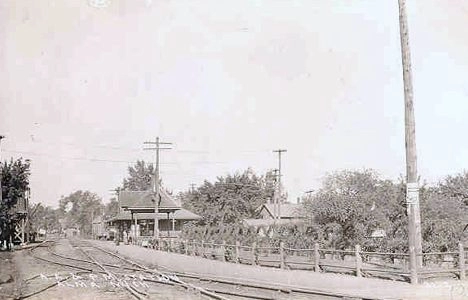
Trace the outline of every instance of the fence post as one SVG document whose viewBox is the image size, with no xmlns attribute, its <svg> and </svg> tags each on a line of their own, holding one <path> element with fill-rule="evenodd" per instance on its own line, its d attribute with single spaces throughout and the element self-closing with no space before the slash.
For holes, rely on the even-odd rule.
<svg viewBox="0 0 468 300">
<path fill-rule="evenodd" d="M 362 264 L 361 249 L 360 245 L 356 245 L 355 247 L 355 251 L 356 267 L 356 276 L 358 277 L 362 277 L 362 270 L 361 272 Z"/>
<path fill-rule="evenodd" d="M 460 276 L 460 280 L 464 280 L 466 279 L 465 266 L 465 257 L 464 246 L 462 242 L 460 242 L 459 245 L 459 260 Z"/>
<path fill-rule="evenodd" d="M 283 269 L 285 268 L 285 264 L 284 249 L 284 242 L 280 242 L 279 252 L 280 256 L 280 268 Z"/>
<path fill-rule="evenodd" d="M 319 245 L 320 244 L 316 243 L 314 245 L 314 268 L 315 272 L 320 272 L 320 260 Z"/>
<path fill-rule="evenodd" d="M 169 238 L 169 251 L 167 252 L 174 252 L 173 246 L 173 242 L 172 238 Z"/>
<path fill-rule="evenodd" d="M 201 247 L 200 245 L 201 251 L 201 257 L 204 257 L 205 256 L 205 252 L 204 247 L 205 249 L 204 240 L 201 240 Z"/>
<path fill-rule="evenodd" d="M 221 249 L 221 259 L 224 263 L 226 260 L 226 243 L 223 239 Z"/>
<path fill-rule="evenodd" d="M 256 242 L 253 242 L 251 252 L 252 250 L 252 265 L 256 265 Z"/>
<path fill-rule="evenodd" d="M 240 252 L 239 254 L 240 250 L 240 242 L 236 240 L 235 245 L 235 263 L 239 263 L 240 261 L 239 256 Z"/>
</svg>

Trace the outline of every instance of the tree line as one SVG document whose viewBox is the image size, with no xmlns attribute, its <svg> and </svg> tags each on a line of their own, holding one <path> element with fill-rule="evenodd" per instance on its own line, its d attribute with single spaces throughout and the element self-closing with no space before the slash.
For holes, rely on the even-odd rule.
<svg viewBox="0 0 468 300">
<path fill-rule="evenodd" d="M 366 249 L 371 250 L 406 252 L 408 247 L 408 235 L 407 231 L 408 221 L 406 210 L 406 186 L 403 178 L 396 182 L 381 178 L 376 172 L 371 170 L 353 171 L 346 170 L 329 174 L 324 180 L 320 189 L 315 193 L 304 200 L 302 208 L 307 219 L 307 223 L 314 226 L 317 239 L 331 247 L 343 249 L 351 248 L 356 244 L 363 245 Z M 457 243 L 465 238 L 465 227 L 468 223 L 466 193 L 468 186 L 468 173 L 463 173 L 452 176 L 448 176 L 440 182 L 432 186 L 422 183 L 420 193 L 421 221 L 423 244 L 423 251 L 445 251 L 456 249 Z M 377 229 L 384 233 L 385 237 L 372 237 Z"/>
<path fill-rule="evenodd" d="M 219 176 L 212 182 L 206 180 L 199 186 L 176 195 L 183 207 L 201 216 L 201 220 L 186 226 L 184 233 L 186 238 L 228 239 L 234 236 L 250 241 L 259 240 L 275 245 L 281 241 L 300 247 L 310 246 L 316 241 L 327 247 L 350 250 L 356 243 L 371 251 L 407 251 L 407 222 L 404 178 L 394 181 L 383 178 L 374 170 L 344 170 L 331 173 L 325 176 L 319 188 L 301 199 L 301 203 L 298 207 L 297 217 L 302 219 L 302 223 L 263 228 L 263 235 L 259 235 L 259 229 L 247 228 L 242 220 L 259 217 L 259 207 L 273 199 L 277 179 L 270 171 L 262 175 L 256 174 L 251 168 L 244 171 Z M 446 251 L 455 248 L 457 243 L 466 238 L 468 199 L 468 172 L 447 176 L 435 185 L 421 184 L 420 197 L 423 251 Z M 106 205 L 96 193 L 80 190 L 59 198 L 59 208 L 38 205 L 34 209 L 33 222 L 38 229 L 57 230 L 66 227 L 78 227 L 83 234 L 91 234 L 91 215 L 102 215 L 107 220 L 118 213 L 118 203 L 114 197 Z M 15 217 L 11 209 L 29 188 L 30 161 L 20 159 L 2 163 L 2 201 L 0 207 L 0 227 L 3 233 L 8 231 Z M 151 190 L 153 165 L 139 161 L 127 169 L 128 173 L 118 188 L 124 190 Z M 375 232 L 380 232 L 380 236 L 375 236 Z M 282 203 L 287 200 L 282 196 Z"/>
<path fill-rule="evenodd" d="M 83 236 L 92 234 L 92 217 L 101 216 L 105 221 L 116 216 L 119 212 L 117 197 L 112 197 L 106 204 L 98 194 L 87 190 L 78 190 L 60 198 L 58 208 L 54 208 L 40 204 L 33 208 L 32 223 L 36 229 L 44 229 L 48 231 L 59 231 L 68 228 L 77 228 Z M 133 165 L 127 168 L 128 175 L 123 179 L 122 184 L 114 190 L 131 190 L 138 191 L 151 189 L 151 180 L 154 168 L 152 164 L 147 164 L 143 161 L 138 161 Z"/>
<path fill-rule="evenodd" d="M 406 185 L 402 178 L 396 181 L 384 179 L 374 170 L 364 170 L 343 170 L 326 175 L 318 190 L 302 198 L 301 203 L 297 209 L 297 216 L 304 222 L 278 226 L 266 226 L 254 229 L 245 227 L 242 223 L 242 219 L 259 217 L 257 208 L 271 199 L 274 183 L 267 180 L 268 176 L 256 176 L 251 170 L 219 178 L 213 183 L 207 182 L 193 191 L 184 192 L 180 195 L 185 207 L 202 216 L 201 221 L 185 229 L 185 237 L 209 240 L 230 240 L 233 233 L 247 243 L 254 240 L 276 246 L 282 241 L 294 247 L 312 247 L 314 242 L 318 242 L 325 247 L 340 249 L 352 249 L 358 243 L 367 251 L 406 252 L 408 247 L 406 200 Z M 423 251 L 447 251 L 455 249 L 458 242 L 468 238 L 466 229 L 468 222 L 468 173 L 464 173 L 448 176 L 435 185 L 421 184 L 420 197 Z"/>
</svg>

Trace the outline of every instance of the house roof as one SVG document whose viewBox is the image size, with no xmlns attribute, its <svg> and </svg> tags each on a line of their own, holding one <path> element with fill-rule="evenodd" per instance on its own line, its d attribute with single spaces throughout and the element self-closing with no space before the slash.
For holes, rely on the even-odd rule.
<svg viewBox="0 0 468 300">
<path fill-rule="evenodd" d="M 270 226 L 276 224 L 276 225 L 295 224 L 299 223 L 304 221 L 302 219 L 294 218 L 291 218 L 287 219 L 281 219 L 277 220 L 273 219 L 244 219 L 243 221 L 244 225 L 249 226 L 255 227 L 264 226 Z"/>
<path fill-rule="evenodd" d="M 154 200 L 156 195 L 151 191 L 121 191 L 119 195 L 120 206 L 121 208 L 141 212 L 154 212 L 154 208 L 155 204 Z M 159 198 L 159 212 L 164 212 L 177 210 L 181 208 L 179 204 L 163 189 L 160 189 Z"/>
<path fill-rule="evenodd" d="M 172 217 L 172 214 L 169 215 L 169 218 L 172 219 L 173 215 L 175 220 L 197 220 L 202 218 L 198 215 L 188 210 L 181 208 L 181 209 L 174 211 Z M 125 211 L 118 214 L 118 215 L 108 221 L 131 220 L 131 214 L 129 211 Z M 134 218 L 139 219 L 154 219 L 154 213 L 136 213 L 138 214 L 134 214 Z M 167 214 L 165 213 L 158 213 L 158 219 L 167 219 Z"/>
<path fill-rule="evenodd" d="M 297 218 L 301 217 L 300 212 L 300 210 L 299 212 L 301 206 L 297 204 L 286 203 L 282 203 L 280 207 L 280 218 Z M 272 203 L 266 203 L 259 208 L 260 211 L 264 209 L 265 208 L 272 217 L 275 210 L 274 204 Z"/>
</svg>

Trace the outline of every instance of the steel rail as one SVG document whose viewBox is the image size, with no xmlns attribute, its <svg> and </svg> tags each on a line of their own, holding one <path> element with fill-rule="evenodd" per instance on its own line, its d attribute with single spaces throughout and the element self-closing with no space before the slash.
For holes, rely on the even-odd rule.
<svg viewBox="0 0 468 300">
<path fill-rule="evenodd" d="M 342 298 L 346 299 L 350 298 L 369 299 L 380 299 L 378 298 L 374 298 L 352 295 L 336 292 L 330 292 L 322 290 L 304 288 L 293 286 L 281 286 L 255 282 L 249 282 L 237 280 L 234 278 L 223 278 L 211 277 L 198 274 L 188 274 L 186 273 L 170 272 L 178 277 L 182 277 L 215 282 L 239 286 L 255 288 L 262 290 L 280 291 L 286 293 L 293 293 L 309 295 L 325 296 Z M 110 251 L 92 244 L 92 247 L 119 258 L 144 270 L 150 273 L 154 273 L 156 272 L 131 260 L 116 254 Z M 221 294 L 225 294 L 229 292 L 207 288 L 204 290 L 211 291 Z M 257 297 L 261 297 L 258 299 L 270 299 L 272 298 L 252 295 L 252 298 Z M 174 276 L 168 276 L 158 271 L 156 271 L 158 275 L 162 275 L 170 278 Z M 237 295 L 242 296 L 238 294 Z"/>
<path fill-rule="evenodd" d="M 189 283 L 184 282 L 172 276 L 168 276 L 162 272 L 161 272 L 157 270 L 152 270 L 133 261 L 111 252 L 107 250 L 101 248 L 94 245 L 91 246 L 96 249 L 97 249 L 127 262 L 136 266 L 149 273 L 151 273 L 168 278 L 169 280 L 179 284 L 187 289 L 192 289 L 196 290 L 202 294 L 206 296 L 208 296 L 215 299 L 224 300 L 228 300 L 228 299 L 222 296 L 215 293 L 199 287 Z"/>
<path fill-rule="evenodd" d="M 82 246 L 77 246 L 78 250 L 81 252 L 91 260 L 105 272 L 110 276 L 115 277 L 116 277 L 115 274 L 108 270 L 91 255 L 82 248 Z M 141 300 L 144 299 L 142 296 L 148 296 L 148 294 L 140 291 L 135 288 L 125 284 L 124 288 L 137 299 Z"/>
<path fill-rule="evenodd" d="M 47 263 L 57 264 L 69 267 L 80 269 L 85 271 L 76 272 L 72 275 L 68 276 L 48 285 L 37 290 L 29 293 L 25 295 L 19 295 L 18 299 L 25 299 L 39 294 L 73 277 L 73 275 L 83 274 L 92 272 L 92 270 L 76 266 L 73 266 L 68 264 L 64 264 L 37 256 L 33 254 L 33 250 L 38 249 L 36 248 L 41 247 L 46 243 L 53 243 L 54 241 L 47 240 L 37 245 L 32 246 L 23 250 L 28 250 L 31 257 L 39 260 L 49 262 Z M 40 276 L 39 274 L 35 276 L 24 280 L 24 282 L 30 281 Z"/>
</svg>

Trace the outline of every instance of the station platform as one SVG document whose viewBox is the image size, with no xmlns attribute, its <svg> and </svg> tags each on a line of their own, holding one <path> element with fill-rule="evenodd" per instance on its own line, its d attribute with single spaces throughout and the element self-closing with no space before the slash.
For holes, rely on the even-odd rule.
<svg viewBox="0 0 468 300">
<path fill-rule="evenodd" d="M 223 262 L 198 257 L 155 250 L 133 245 L 116 245 L 112 242 L 106 241 L 90 241 L 95 245 L 120 254 L 138 262 L 158 268 L 162 271 L 192 274 L 199 274 L 204 276 L 229 279 L 230 278 L 263 284 L 300 287 L 320 291 L 337 293 L 355 298 L 384 299 L 447 299 L 455 300 L 468 299 L 468 282 L 454 280 L 414 285 L 402 282 L 381 279 L 357 277 L 339 274 L 321 273 L 299 270 L 288 270 Z"/>
</svg>

